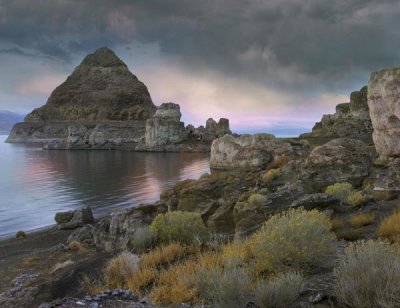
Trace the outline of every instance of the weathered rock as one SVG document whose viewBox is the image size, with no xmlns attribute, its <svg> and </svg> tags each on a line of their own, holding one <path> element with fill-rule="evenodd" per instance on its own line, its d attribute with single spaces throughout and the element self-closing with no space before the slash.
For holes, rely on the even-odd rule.
<svg viewBox="0 0 400 308">
<path fill-rule="evenodd" d="M 90 208 L 91 207 L 85 207 L 85 208 L 78 210 L 66 212 L 62 212 L 56 213 L 55 218 L 56 221 L 59 226 L 60 229 L 73 229 L 84 226 L 86 224 L 93 224 L 94 220 L 92 212 Z"/>
<path fill-rule="evenodd" d="M 398 198 L 400 195 L 400 158 L 397 158 L 390 161 L 387 166 L 379 170 L 374 183 L 374 188 L 372 193 L 374 200 L 388 200 Z"/>
<path fill-rule="evenodd" d="M 187 131 L 185 130 L 184 123 L 180 122 L 181 115 L 180 108 L 179 104 L 169 103 L 163 103 L 157 110 L 154 116 L 146 121 L 146 129 L 145 138 L 146 146 L 150 147 L 159 146 L 165 145 L 171 143 L 177 143 L 181 142 L 187 138 Z"/>
<path fill-rule="evenodd" d="M 73 231 L 68 238 L 67 241 L 68 244 L 72 242 L 76 242 L 83 243 L 91 245 L 94 241 L 94 239 L 93 235 L 94 229 L 93 225 L 89 224 L 87 224 Z"/>
<path fill-rule="evenodd" d="M 377 152 L 383 156 L 400 156 L 400 72 L 400 68 L 391 68 L 372 73 L 368 85 L 368 102 L 373 128 L 373 138 Z"/>
<path fill-rule="evenodd" d="M 114 212 L 109 216 L 102 219 L 97 223 L 93 232 L 94 240 L 96 247 L 109 251 L 115 248 L 126 248 L 129 244 L 130 240 L 137 229 L 146 225 L 150 224 L 157 214 L 167 211 L 165 205 L 161 203 L 154 203 L 156 204 L 140 205 L 137 207 L 125 210 Z"/>
<path fill-rule="evenodd" d="M 339 182 L 349 182 L 355 186 L 361 185 L 363 179 L 369 175 L 370 169 L 375 153 L 373 148 L 359 140 L 347 138 L 335 139 L 323 145 L 315 147 L 311 152 L 302 168 L 299 179 L 304 185 L 309 192 L 317 192 L 329 185 Z"/>
<path fill-rule="evenodd" d="M 264 168 L 278 156 L 283 154 L 290 155 L 293 153 L 293 149 L 290 143 L 284 141 L 276 138 L 272 135 L 268 134 L 256 134 L 254 135 L 242 135 L 238 137 L 234 137 L 230 135 L 226 135 L 213 141 L 211 148 L 210 167 L 216 169 L 232 169 L 236 168 L 253 169 L 260 169 Z"/>
<path fill-rule="evenodd" d="M 289 206 L 295 208 L 299 207 L 303 207 L 304 209 L 309 210 L 316 209 L 323 210 L 327 208 L 334 209 L 339 209 L 340 205 L 341 205 L 339 200 L 332 196 L 324 193 L 316 193 L 312 194 L 306 194 L 297 199 Z"/>
<path fill-rule="evenodd" d="M 336 106 L 336 113 L 332 115 L 323 115 L 321 121 L 316 123 L 311 132 L 312 133 L 302 134 L 301 137 L 323 138 L 331 139 L 345 137 L 349 137 L 355 139 L 359 139 L 365 142 L 371 142 L 372 131 L 372 127 L 367 100 L 367 87 L 365 86 L 359 91 L 352 92 L 350 96 L 350 103 L 343 103 Z"/>
</svg>

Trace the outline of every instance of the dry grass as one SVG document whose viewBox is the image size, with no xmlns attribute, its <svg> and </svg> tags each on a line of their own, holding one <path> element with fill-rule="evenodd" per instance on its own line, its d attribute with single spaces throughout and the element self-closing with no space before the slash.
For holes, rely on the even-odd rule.
<svg viewBox="0 0 400 308">
<path fill-rule="evenodd" d="M 378 235 L 386 238 L 392 241 L 399 241 L 400 239 L 400 209 L 398 209 L 391 215 L 383 219 L 379 226 L 378 231 Z"/>
<path fill-rule="evenodd" d="M 104 270 L 104 274 L 106 286 L 111 289 L 124 288 L 126 285 L 127 281 L 138 269 L 138 257 L 128 252 L 123 252 L 116 257 L 112 258 L 107 264 Z"/>
<path fill-rule="evenodd" d="M 279 167 L 278 169 L 271 169 L 265 172 L 262 176 L 262 180 L 267 184 L 271 183 L 271 182 L 279 176 L 281 171 L 280 171 Z"/>
<path fill-rule="evenodd" d="M 288 163 L 289 162 L 289 158 L 285 155 L 284 154 L 276 157 L 272 163 L 267 167 L 270 169 L 278 169 L 282 167 Z"/>
<path fill-rule="evenodd" d="M 366 226 L 372 224 L 375 220 L 375 214 L 374 212 L 370 212 L 368 213 L 362 213 L 355 215 L 350 218 L 350 223 L 353 227 L 358 228 L 364 226 Z"/>
<path fill-rule="evenodd" d="M 349 230 L 344 230 L 336 233 L 337 239 L 342 240 L 351 241 L 355 241 L 363 238 L 364 237 L 362 232 L 360 230 L 348 229 Z"/>
<path fill-rule="evenodd" d="M 339 217 L 334 217 L 333 219 L 332 217 L 330 221 L 332 226 L 331 230 L 334 231 L 339 229 L 343 227 L 344 223 L 343 223 L 342 219 L 338 218 Z"/>
<path fill-rule="evenodd" d="M 67 260 L 64 262 L 55 264 L 51 270 L 50 269 L 50 273 L 54 273 L 59 270 L 69 266 L 75 263 L 71 260 Z"/>
<path fill-rule="evenodd" d="M 221 254 L 222 259 L 224 263 L 229 265 L 235 264 L 239 264 L 248 263 L 252 259 L 254 259 L 253 249 L 252 248 L 252 244 L 249 239 L 243 242 L 232 242 L 227 244 L 223 246 Z"/>
<path fill-rule="evenodd" d="M 135 293 L 135 294 L 148 287 L 155 281 L 159 274 L 159 272 L 156 268 L 145 266 L 147 267 L 142 267 L 130 277 L 127 279 L 126 286 L 128 289 Z"/>
<path fill-rule="evenodd" d="M 141 267 L 155 267 L 174 262 L 185 255 L 187 253 L 187 249 L 179 243 L 172 243 L 165 246 L 158 247 L 150 252 L 141 255 L 140 263 Z"/>
<path fill-rule="evenodd" d="M 176 264 L 168 269 L 161 272 L 158 278 L 155 286 L 152 290 L 150 296 L 153 303 L 166 305 L 177 304 L 194 300 L 196 296 L 196 293 L 193 287 L 191 287 L 198 264 L 195 260 L 190 260 L 183 263 Z"/>
<path fill-rule="evenodd" d="M 68 249 L 72 251 L 76 251 L 83 252 L 87 251 L 87 247 L 83 244 L 79 242 L 75 241 L 73 241 L 68 244 Z"/>
<path fill-rule="evenodd" d="M 83 275 L 81 282 L 81 283 L 86 291 L 91 295 L 96 295 L 100 293 L 104 290 L 106 289 L 104 285 L 100 280 L 96 280 L 92 279 L 88 276 L 87 275 Z"/>
</svg>

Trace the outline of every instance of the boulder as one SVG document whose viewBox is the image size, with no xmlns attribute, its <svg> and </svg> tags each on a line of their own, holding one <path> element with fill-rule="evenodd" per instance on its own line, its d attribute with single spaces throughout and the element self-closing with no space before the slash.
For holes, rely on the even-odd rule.
<svg viewBox="0 0 400 308">
<path fill-rule="evenodd" d="M 328 208 L 332 209 L 336 209 L 340 210 L 340 206 L 341 204 L 339 200 L 332 196 L 324 193 L 316 193 L 312 194 L 306 194 L 297 199 L 289 206 L 293 208 L 302 207 L 307 210 L 317 209 L 320 210 L 324 210 Z"/>
<path fill-rule="evenodd" d="M 359 186 L 362 182 L 369 174 L 371 165 L 375 156 L 375 152 L 372 147 L 359 140 L 347 138 L 339 138 L 322 145 L 314 148 L 306 159 L 305 164 L 301 166 L 299 179 L 308 192 L 317 192 L 322 190 L 329 185 L 340 182 L 349 182 L 355 186 Z"/>
<path fill-rule="evenodd" d="M 72 242 L 77 242 L 91 245 L 94 241 L 93 233 L 94 231 L 94 226 L 90 224 L 87 224 L 73 231 L 68 238 L 67 241 L 68 244 Z"/>
<path fill-rule="evenodd" d="M 284 154 L 289 156 L 293 154 L 293 149 L 290 143 L 276 138 L 272 135 L 268 134 L 256 134 L 254 135 L 242 135 L 238 137 L 235 137 L 231 135 L 226 135 L 213 141 L 211 147 L 210 167 L 214 169 L 262 169 L 264 168 L 277 157 Z"/>
<path fill-rule="evenodd" d="M 390 157 L 400 156 L 400 72 L 400 68 L 391 68 L 372 73 L 368 85 L 368 102 L 373 128 L 373 140 L 377 151 L 381 156 Z"/>
<path fill-rule="evenodd" d="M 152 204 L 144 204 L 137 207 L 124 210 L 121 210 L 114 212 L 110 215 L 100 220 L 96 225 L 93 232 L 94 242 L 97 248 L 103 249 L 109 251 L 116 248 L 119 249 L 125 249 L 129 244 L 132 237 L 138 228 L 145 226 L 151 223 L 157 214 L 165 212 L 166 208 L 162 202 Z"/>
<path fill-rule="evenodd" d="M 64 212 L 60 212 L 56 213 L 55 218 L 56 221 L 59 226 L 60 229 L 76 229 L 76 228 L 84 226 L 86 224 L 93 224 L 94 220 L 92 212 L 89 206 L 79 210 Z"/>
</svg>

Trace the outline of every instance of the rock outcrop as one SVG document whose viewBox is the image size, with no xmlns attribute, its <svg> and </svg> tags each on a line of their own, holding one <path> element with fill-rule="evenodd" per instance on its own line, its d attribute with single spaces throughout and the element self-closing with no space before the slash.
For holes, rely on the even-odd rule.
<svg viewBox="0 0 400 308">
<path fill-rule="evenodd" d="M 195 128 L 191 124 L 185 128 L 184 123 L 180 121 L 181 115 L 179 104 L 165 103 L 157 108 L 153 103 L 147 88 L 136 76 L 131 73 L 125 63 L 121 60 L 109 48 L 101 48 L 86 56 L 82 62 L 65 81 L 53 91 L 45 105 L 32 111 L 26 117 L 24 122 L 15 124 L 6 142 L 15 143 L 40 143 L 47 149 L 125 149 L 143 151 L 185 151 L 208 152 L 212 140 L 230 132 L 228 119 L 221 119 L 218 123 L 212 119 L 207 120 L 206 127 Z"/>
<path fill-rule="evenodd" d="M 335 139 L 323 145 L 315 147 L 311 152 L 305 161 L 305 163 L 301 168 L 300 181 L 306 186 L 308 191 L 319 191 L 332 184 L 340 182 L 349 182 L 355 186 L 360 186 L 364 178 L 368 177 L 375 154 L 373 147 L 369 146 L 360 140 L 347 138 Z"/>
<path fill-rule="evenodd" d="M 332 115 L 323 115 L 321 121 L 316 123 L 311 133 L 302 134 L 301 137 L 323 138 L 332 139 L 346 137 L 348 137 L 362 140 L 369 143 L 371 143 L 372 127 L 367 100 L 367 94 L 368 90 L 366 86 L 359 91 L 352 92 L 350 96 L 350 103 L 343 103 L 336 106 L 336 113 Z"/>
<path fill-rule="evenodd" d="M 29 121 L 86 121 L 109 120 L 145 120 L 154 114 L 156 108 L 153 103 L 146 86 L 134 75 L 129 70 L 127 66 L 122 60 L 117 57 L 113 51 L 107 48 L 100 48 L 93 53 L 86 56 L 82 62 L 64 82 L 53 91 L 45 105 L 32 111 L 24 120 Z"/>
<path fill-rule="evenodd" d="M 226 135 L 213 141 L 211 149 L 210 167 L 214 169 L 233 169 L 237 168 L 252 169 L 263 169 L 277 157 L 281 155 L 290 155 L 294 153 L 293 148 L 290 143 L 284 140 L 276 138 L 272 135 L 268 134 L 257 134 L 253 135 L 242 135 L 238 137 L 235 137 L 231 135 Z"/>
<path fill-rule="evenodd" d="M 378 153 L 383 156 L 389 157 L 394 156 L 400 156 L 400 72 L 400 68 L 394 68 L 390 69 L 385 69 L 371 74 L 368 86 L 368 102 L 373 128 L 373 140 Z"/>
</svg>

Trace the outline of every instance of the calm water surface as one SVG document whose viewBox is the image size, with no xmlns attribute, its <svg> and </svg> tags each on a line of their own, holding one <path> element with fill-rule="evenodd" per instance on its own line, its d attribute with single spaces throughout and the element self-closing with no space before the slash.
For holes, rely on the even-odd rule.
<svg viewBox="0 0 400 308">
<path fill-rule="evenodd" d="M 143 203 L 152 202 L 158 200 L 161 191 L 174 185 L 177 181 L 189 178 L 197 178 L 202 174 L 209 171 L 209 156 L 204 154 L 174 153 L 141 153 L 117 151 L 46 151 L 36 147 L 3 143 L 7 136 L 0 136 L 0 238 L 14 233 L 19 230 L 31 230 L 53 224 L 55 212 L 76 209 L 86 206 L 90 206 L 97 217 L 111 212 L 112 208 L 123 207 L 130 207 Z"/>
</svg>

